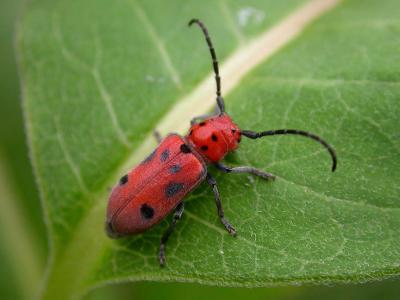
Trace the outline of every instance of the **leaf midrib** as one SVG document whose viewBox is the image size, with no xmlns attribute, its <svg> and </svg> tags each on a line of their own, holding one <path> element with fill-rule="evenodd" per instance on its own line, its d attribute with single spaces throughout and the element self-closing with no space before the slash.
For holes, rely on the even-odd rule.
<svg viewBox="0 0 400 300">
<path fill-rule="evenodd" d="M 98 257 L 98 253 L 104 250 L 111 242 L 102 231 L 102 225 L 99 229 L 99 220 L 103 220 L 108 192 L 107 187 L 116 181 L 118 177 L 142 159 L 156 145 L 152 132 L 144 140 L 140 147 L 126 158 L 122 163 L 110 176 L 110 180 L 106 182 L 103 188 L 89 196 L 97 201 L 82 219 L 65 250 L 56 258 L 51 259 L 56 262 L 48 268 L 53 272 L 49 273 L 47 285 L 48 289 L 44 293 L 44 298 L 52 298 L 62 295 L 67 299 L 82 293 L 84 286 L 85 277 Z M 311 0 L 284 19 L 276 25 L 262 33 L 246 46 L 238 49 L 221 65 L 221 70 L 225 95 L 232 91 L 238 84 L 242 78 L 262 62 L 274 54 L 301 33 L 307 25 L 338 4 L 341 0 Z M 181 132 L 186 129 L 192 116 L 188 115 L 188 111 L 194 112 L 195 115 L 199 115 L 210 110 L 214 104 L 214 80 L 211 73 L 207 78 L 200 83 L 190 94 L 177 101 L 175 106 L 162 118 L 156 127 L 163 135 L 172 131 Z"/>
</svg>

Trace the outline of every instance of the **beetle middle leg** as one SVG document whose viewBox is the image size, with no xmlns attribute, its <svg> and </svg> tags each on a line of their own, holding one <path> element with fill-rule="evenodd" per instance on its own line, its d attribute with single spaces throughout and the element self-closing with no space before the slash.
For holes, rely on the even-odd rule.
<svg viewBox="0 0 400 300">
<path fill-rule="evenodd" d="M 217 207 L 218 215 L 222 224 L 223 224 L 226 229 L 232 236 L 236 236 L 236 230 L 224 216 L 224 212 L 222 206 L 219 193 L 217 186 L 217 183 L 214 177 L 212 177 L 210 173 L 207 173 L 207 175 L 206 179 L 208 184 L 212 187 L 214 194 Z"/>
<path fill-rule="evenodd" d="M 180 203 L 179 203 L 174 212 L 172 222 L 164 233 L 161 239 L 159 251 L 159 258 L 160 266 L 164 266 L 166 258 L 165 255 L 165 250 L 166 244 L 169 238 L 169 237 L 175 228 L 175 226 L 178 220 L 180 220 L 183 214 L 184 210 L 184 203 L 182 202 Z"/>
<path fill-rule="evenodd" d="M 244 166 L 234 167 L 229 167 L 219 162 L 214 165 L 218 168 L 218 169 L 226 173 L 248 173 L 257 176 L 267 180 L 275 180 L 276 176 L 272 174 L 258 169 L 253 167 Z"/>
</svg>

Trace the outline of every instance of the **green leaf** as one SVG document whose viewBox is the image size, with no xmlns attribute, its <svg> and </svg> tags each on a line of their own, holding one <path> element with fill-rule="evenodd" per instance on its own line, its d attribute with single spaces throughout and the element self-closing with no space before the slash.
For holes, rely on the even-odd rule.
<svg viewBox="0 0 400 300">
<path fill-rule="evenodd" d="M 231 2 L 227 1 L 113 1 L 42 1 L 30 1 L 25 8 L 19 28 L 18 45 L 26 121 L 31 154 L 48 224 L 51 255 L 44 298 L 73 297 L 106 282 L 149 280 L 201 282 L 206 284 L 254 287 L 286 283 L 361 281 L 398 275 L 400 270 L 400 212 L 398 183 L 400 178 L 400 144 L 397 119 L 400 112 L 399 98 L 400 26 L 398 1 L 350 0 L 340 4 L 334 0 L 292 1 L 280 4 L 276 1 Z M 118 178 L 149 153 L 155 145 L 151 135 L 155 127 L 163 131 L 188 129 L 188 119 L 209 109 L 214 101 L 209 54 L 199 28 L 187 29 L 186 24 L 191 17 L 199 17 L 208 25 L 221 63 L 227 110 L 243 129 L 263 130 L 288 127 L 312 131 L 322 136 L 336 147 L 339 159 L 338 171 L 331 174 L 328 154 L 317 144 L 299 137 L 277 137 L 256 141 L 243 140 L 240 150 L 226 158 L 231 165 L 252 165 L 276 174 L 279 179 L 267 183 L 254 177 L 239 175 L 218 175 L 217 179 L 227 218 L 237 227 L 238 238 L 231 238 L 219 223 L 212 194 L 204 184 L 189 197 L 183 219 L 168 243 L 166 268 L 160 269 L 157 260 L 159 238 L 168 225 L 169 219 L 142 235 L 118 241 L 110 240 L 105 236 L 103 225 L 109 189 Z M 334 6 L 333 10 L 313 23 L 308 24 Z M 283 48 L 297 33 L 299 37 Z M 269 60 L 263 60 L 271 55 L 269 51 L 277 53 Z"/>
</svg>

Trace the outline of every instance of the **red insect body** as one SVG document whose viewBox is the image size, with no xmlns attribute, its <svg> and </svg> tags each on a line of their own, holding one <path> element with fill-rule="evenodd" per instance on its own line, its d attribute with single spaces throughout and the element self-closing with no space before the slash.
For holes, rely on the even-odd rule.
<svg viewBox="0 0 400 300">
<path fill-rule="evenodd" d="M 183 202 L 184 197 L 206 179 L 207 183 L 212 187 L 219 217 L 222 223 L 231 235 L 235 235 L 236 231 L 225 217 L 216 181 L 208 171 L 206 164 L 213 164 L 220 170 L 226 173 L 248 173 L 266 179 L 275 179 L 273 175 L 262 170 L 246 166 L 242 166 L 233 168 L 226 166 L 220 162 L 228 153 L 237 149 L 242 136 L 252 139 L 256 139 L 267 136 L 292 134 L 307 137 L 321 143 L 329 152 L 333 160 L 332 171 L 336 169 L 336 154 L 332 147 L 317 135 L 305 131 L 293 129 L 282 129 L 257 132 L 240 129 L 225 112 L 224 100 L 221 96 L 221 87 L 218 66 L 215 51 L 207 30 L 199 20 L 194 19 L 188 25 L 196 23 L 203 31 L 212 57 L 217 89 L 217 104 L 219 112 L 215 116 L 204 118 L 198 125 L 194 122 L 185 138 L 175 134 L 171 134 L 164 139 L 153 153 L 126 175 L 121 178 L 118 184 L 114 187 L 110 196 L 107 210 L 106 229 L 110 237 L 138 234 L 150 228 L 162 220 L 175 209 L 173 220 L 161 239 L 159 257 L 161 266 L 165 261 L 165 245 L 177 222 L 181 217 L 184 209 Z"/>
<path fill-rule="evenodd" d="M 163 219 L 181 202 L 184 197 L 204 180 L 207 172 L 206 162 L 216 162 L 220 160 L 228 153 L 236 149 L 241 137 L 239 128 L 227 114 L 209 118 L 198 124 L 193 125 L 185 139 L 176 134 L 172 134 L 165 138 L 154 152 L 139 165 L 121 179 L 118 185 L 114 187 L 110 197 L 107 213 L 107 229 L 110 236 L 115 237 L 140 233 L 155 225 Z M 186 138 L 189 143 L 185 142 Z"/>
<path fill-rule="evenodd" d="M 113 237 L 140 233 L 148 229 L 162 220 L 181 202 L 184 196 L 194 189 L 197 185 L 203 181 L 206 175 L 206 166 L 202 158 L 188 148 L 184 139 L 180 136 L 176 134 L 171 134 L 165 138 L 159 146 L 154 152 L 135 168 L 122 178 L 112 191 L 107 212 L 107 229 L 109 234 Z"/>
</svg>

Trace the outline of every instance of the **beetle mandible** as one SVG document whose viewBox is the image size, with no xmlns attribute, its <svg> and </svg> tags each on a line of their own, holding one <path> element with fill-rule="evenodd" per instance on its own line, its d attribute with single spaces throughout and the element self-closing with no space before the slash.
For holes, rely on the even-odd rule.
<svg viewBox="0 0 400 300">
<path fill-rule="evenodd" d="M 113 238 L 141 233 L 158 223 L 174 210 L 172 222 L 162 236 L 159 251 L 159 262 L 162 267 L 165 263 L 165 249 L 167 240 L 173 231 L 184 210 L 184 197 L 205 180 L 213 190 L 218 215 L 222 224 L 232 236 L 236 236 L 236 230 L 225 217 L 216 181 L 207 169 L 207 164 L 213 164 L 221 171 L 227 173 L 248 173 L 266 179 L 275 179 L 275 176 L 262 170 L 247 166 L 231 167 L 227 166 L 221 162 L 225 155 L 237 148 L 242 137 L 256 139 L 267 136 L 292 134 L 311 138 L 324 146 L 330 153 L 332 160 L 332 171 L 336 170 L 337 160 L 336 155 L 332 146 L 315 134 L 305 131 L 293 129 L 282 129 L 257 132 L 246 130 L 242 130 L 236 125 L 225 111 L 224 99 L 221 94 L 221 82 L 216 54 L 207 29 L 199 19 L 192 19 L 188 25 L 197 24 L 203 32 L 211 55 L 216 83 L 216 99 L 218 111 L 214 114 L 196 117 L 191 121 L 191 126 L 187 135 L 183 137 L 177 134 L 170 134 L 162 140 L 158 138 L 159 146 L 143 161 L 126 175 L 122 176 L 118 183 L 113 189 L 110 196 L 107 210 L 106 225 L 106 230 L 109 236 Z"/>
</svg>

